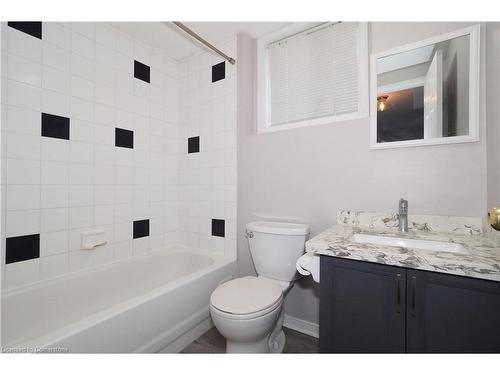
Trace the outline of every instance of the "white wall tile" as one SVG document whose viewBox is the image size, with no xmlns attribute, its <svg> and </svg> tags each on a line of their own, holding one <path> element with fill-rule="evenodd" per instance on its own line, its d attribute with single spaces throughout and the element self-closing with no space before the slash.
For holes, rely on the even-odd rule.
<svg viewBox="0 0 500 375">
<path fill-rule="evenodd" d="M 41 190 L 41 208 L 52 208 L 67 207 L 69 200 L 69 189 L 67 185 L 42 185 Z"/>
<path fill-rule="evenodd" d="M 6 183 L 15 185 L 16 184 L 40 184 L 41 169 L 41 164 L 39 160 L 8 159 L 6 159 Z"/>
<path fill-rule="evenodd" d="M 53 90 L 66 95 L 70 94 L 71 86 L 71 77 L 69 72 L 66 72 L 46 66 L 44 66 L 42 73 L 43 74 L 42 81 L 42 87 L 45 89 Z M 69 98 L 66 98 L 66 103 L 67 103 L 65 108 L 67 113 L 69 114 Z"/>
<path fill-rule="evenodd" d="M 114 171 L 114 167 L 110 165 L 96 165 L 95 164 L 93 174 L 94 172 L 94 183 L 97 185 L 113 185 L 115 181 Z"/>
<path fill-rule="evenodd" d="M 2 109 L 2 123 L 6 120 L 4 143 L 6 172 L 3 181 L 7 180 L 6 199 L 13 193 L 17 199 L 7 204 L 13 211 L 6 212 L 5 231 L 10 235 L 41 233 L 41 254 L 39 278 L 47 278 L 88 267 L 115 261 L 181 242 L 223 253 L 234 253 L 236 208 L 236 138 L 235 103 L 226 87 L 232 86 L 229 73 L 225 81 L 213 86 L 210 81 L 211 58 L 203 52 L 193 56 L 182 79 L 178 80 L 177 63 L 169 59 L 165 54 L 131 38 L 107 24 L 74 24 L 44 23 L 44 40 L 36 42 L 38 52 L 28 51 L 17 46 L 2 56 L 14 55 L 11 64 L 15 69 L 4 88 L 8 105 Z M 70 141 L 40 136 L 40 111 L 70 117 Z M 92 252 L 80 250 L 82 231 L 100 228 L 107 232 L 109 245 Z M 134 149 L 115 147 L 115 127 L 134 130 Z M 151 85 L 133 78 L 133 59 L 151 65 Z M 132 221 L 138 219 L 150 219 L 150 237 L 132 240 Z M 226 219 L 226 239 L 212 238 L 211 233 L 211 217 Z M 201 153 L 187 155 L 186 137 L 201 135 Z M 34 189 L 38 189 L 38 201 L 22 198 Z M 38 69 L 41 73 L 41 83 L 34 78 Z M 22 176 L 14 167 L 25 171 Z M 11 38 L 25 39 L 21 34 Z M 33 205 L 42 209 L 29 210 Z M 178 84 L 183 92 L 178 96 Z M 22 186 L 18 192 L 15 185 Z"/>
<path fill-rule="evenodd" d="M 20 286 L 25 284 L 29 284 L 38 281 L 39 277 L 39 259 L 33 259 L 25 261 L 8 264 L 5 267 L 5 278 L 6 288 L 11 288 Z"/>
<path fill-rule="evenodd" d="M 42 41 L 27 34 L 11 27 L 7 27 L 7 36 L 8 40 L 7 44 L 9 53 L 29 59 L 35 62 L 41 62 L 42 54 Z M 4 53 L 6 49 L 2 51 Z"/>
<path fill-rule="evenodd" d="M 140 255 L 146 253 L 150 251 L 150 238 L 148 237 L 144 237 L 142 238 L 138 238 L 133 240 L 132 244 L 133 248 L 133 254 L 136 255 Z"/>
<path fill-rule="evenodd" d="M 7 157 L 12 158 L 16 158 L 36 160 L 40 160 L 41 145 L 41 141 L 39 136 L 29 135 L 25 134 L 9 133 L 7 139 Z"/>
<path fill-rule="evenodd" d="M 95 30 L 96 42 L 104 45 L 113 50 L 116 48 L 116 33 L 115 29 L 107 24 L 102 22 L 98 22 L 95 26 Z"/>
<path fill-rule="evenodd" d="M 68 49 L 61 48 L 51 43 L 45 41 L 46 37 L 44 36 L 43 47 L 43 64 L 50 67 L 66 72 L 71 72 L 71 55 Z M 44 28 L 44 34 L 46 34 L 46 28 Z"/>
<path fill-rule="evenodd" d="M 92 252 L 87 250 L 74 250 L 69 253 L 69 271 L 77 271 L 82 269 L 87 268 L 92 266 L 92 261 L 93 259 Z"/>
<path fill-rule="evenodd" d="M 70 159 L 71 163 L 94 163 L 94 154 L 95 148 L 94 144 L 85 142 L 70 141 Z"/>
<path fill-rule="evenodd" d="M 51 278 L 62 275 L 67 272 L 68 268 L 68 253 L 63 253 L 61 254 L 53 255 L 40 258 L 40 279 L 44 279 Z"/>
<path fill-rule="evenodd" d="M 20 236 L 22 235 L 35 234 L 40 232 L 40 210 L 22 210 L 20 211 L 10 211 L 6 213 L 6 226 L 5 233 L 6 237 Z"/>
<path fill-rule="evenodd" d="M 94 60 L 95 56 L 95 42 L 83 35 L 73 31 L 72 36 L 72 40 L 71 44 L 72 52 L 85 58 L 90 60 Z"/>
<path fill-rule="evenodd" d="M 57 254 L 68 252 L 68 232 L 64 230 L 63 231 L 49 232 L 42 233 L 40 236 L 40 254 L 41 258 L 52 255 Z"/>
<path fill-rule="evenodd" d="M 93 164 L 71 163 L 70 166 L 70 185 L 89 185 L 94 183 L 94 168 Z"/>
<path fill-rule="evenodd" d="M 94 82 L 78 76 L 71 76 L 71 95 L 89 101 L 94 101 Z"/>
<path fill-rule="evenodd" d="M 41 93 L 40 88 L 34 86 L 11 80 L 8 80 L 7 85 L 8 85 L 7 98 L 7 103 L 11 105 L 34 110 L 39 111 L 41 107 Z"/>
<path fill-rule="evenodd" d="M 11 106 L 7 106 L 7 130 L 10 132 L 15 132 L 34 135 L 40 136 L 41 132 L 41 116 L 40 112 L 28 109 L 17 107 Z"/>
<path fill-rule="evenodd" d="M 55 22 L 43 22 L 43 40 L 66 50 L 70 50 L 71 46 L 71 30 Z"/>
<path fill-rule="evenodd" d="M 41 89 L 41 108 L 42 112 L 53 114 L 66 117 L 70 117 L 71 102 L 71 98 L 67 95 L 61 92 L 45 89 Z"/>
<path fill-rule="evenodd" d="M 94 129 L 94 142 L 97 144 L 110 145 L 114 145 L 115 141 L 115 128 L 114 128 L 110 126 L 98 124 L 95 124 Z"/>
<path fill-rule="evenodd" d="M 103 246 L 100 246 L 93 251 L 93 264 L 96 265 L 100 265 L 110 263 L 114 261 L 114 244 L 109 243 Z"/>
<path fill-rule="evenodd" d="M 69 208 L 53 208 L 49 209 L 41 209 L 41 232 L 48 232 L 57 231 L 61 230 L 68 229 L 69 215 Z"/>
<path fill-rule="evenodd" d="M 71 72 L 72 74 L 83 78 L 91 81 L 95 81 L 95 64 L 93 61 L 72 52 L 71 57 Z"/>
<path fill-rule="evenodd" d="M 115 219 L 115 223 L 126 223 L 126 225 L 130 225 L 131 222 L 132 224 L 133 218 L 133 205 L 130 203 L 125 203 L 121 204 L 115 204 L 114 209 L 115 209 L 115 213 L 114 217 Z"/>
<path fill-rule="evenodd" d="M 109 48 L 109 46 L 98 44 L 96 44 L 95 54 L 96 62 L 103 65 L 114 68 L 116 63 L 115 62 L 115 55 L 116 55 L 114 50 Z"/>
<path fill-rule="evenodd" d="M 8 185 L 6 190 L 7 198 L 6 210 L 24 210 L 29 209 L 31 210 L 40 208 L 40 185 Z"/>
<path fill-rule="evenodd" d="M 94 128 L 93 123 L 77 119 L 71 119 L 70 139 L 73 141 L 77 141 L 89 143 L 93 142 L 94 136 Z"/>
<path fill-rule="evenodd" d="M 69 163 L 61 162 L 41 161 L 41 184 L 69 184 Z"/>
<path fill-rule="evenodd" d="M 93 191 L 93 185 L 70 185 L 69 207 L 78 206 L 88 206 L 93 205 L 94 200 Z"/>
<path fill-rule="evenodd" d="M 114 238 L 115 242 L 120 242 L 132 240 L 132 234 L 133 236 L 132 229 L 133 229 L 131 220 L 127 222 L 123 222 L 115 224 L 114 229 Z"/>
<path fill-rule="evenodd" d="M 95 39 L 96 31 L 96 24 L 92 22 L 72 22 L 71 24 L 71 28 L 73 32 L 80 34 L 90 39 L 91 40 Z"/>
<path fill-rule="evenodd" d="M 94 204 L 97 205 L 104 205 L 108 204 L 113 203 L 114 199 L 114 186 L 112 185 L 95 185 L 94 188 Z"/>
<path fill-rule="evenodd" d="M 115 93 L 113 88 L 109 86 L 101 84 L 96 84 L 95 89 L 95 99 L 96 103 L 105 104 L 103 105 L 110 106 L 114 106 L 115 104 Z"/>
<path fill-rule="evenodd" d="M 70 103 L 70 107 L 71 119 L 77 119 L 90 122 L 94 122 L 94 104 L 91 102 L 83 99 L 72 97 Z"/>
<path fill-rule="evenodd" d="M 42 71 L 40 64 L 24 58 L 9 54 L 8 57 L 8 75 L 10 79 L 20 82 L 39 87 L 41 85 Z"/>
<path fill-rule="evenodd" d="M 131 57 L 133 54 L 133 41 L 131 37 L 126 34 L 122 32 L 117 32 L 116 35 L 117 38 L 116 43 L 117 52 L 118 52 Z"/>
<path fill-rule="evenodd" d="M 128 258 L 132 256 L 133 254 L 132 245 L 132 241 L 122 241 L 124 242 L 115 243 L 114 246 L 115 260 L 120 260 Z"/>
<path fill-rule="evenodd" d="M 70 207 L 69 212 L 69 229 L 82 228 L 89 227 L 93 225 L 94 213 L 94 206 L 79 206 L 77 207 Z"/>
<path fill-rule="evenodd" d="M 69 141 L 61 139 L 45 137 L 41 137 L 41 161 L 69 161 Z"/>
</svg>

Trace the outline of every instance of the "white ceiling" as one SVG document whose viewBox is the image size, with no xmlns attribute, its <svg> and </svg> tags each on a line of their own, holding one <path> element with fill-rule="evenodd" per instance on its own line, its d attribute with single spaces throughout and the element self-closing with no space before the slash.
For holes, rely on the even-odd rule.
<svg viewBox="0 0 500 375">
<path fill-rule="evenodd" d="M 164 49 L 172 59 L 180 60 L 200 50 L 201 45 L 175 26 L 168 22 L 116 22 L 111 24 L 137 39 L 156 47 Z M 289 22 L 185 22 L 184 24 L 211 43 L 217 46 L 217 44 L 227 40 L 231 36 L 238 33 L 246 33 L 252 37 L 257 38 L 268 33 L 279 29 L 291 23 Z"/>
</svg>

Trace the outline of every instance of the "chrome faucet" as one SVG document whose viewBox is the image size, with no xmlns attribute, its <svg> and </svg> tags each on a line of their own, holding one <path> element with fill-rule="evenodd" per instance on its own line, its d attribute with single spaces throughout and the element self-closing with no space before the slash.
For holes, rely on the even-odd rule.
<svg viewBox="0 0 500 375">
<path fill-rule="evenodd" d="M 408 201 L 402 198 L 399 201 L 399 231 L 402 232 L 408 232 Z"/>
</svg>

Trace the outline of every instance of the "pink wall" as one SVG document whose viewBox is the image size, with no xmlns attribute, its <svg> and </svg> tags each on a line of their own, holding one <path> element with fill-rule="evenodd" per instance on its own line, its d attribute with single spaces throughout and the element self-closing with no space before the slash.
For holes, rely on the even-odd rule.
<svg viewBox="0 0 500 375">
<path fill-rule="evenodd" d="M 486 42 L 487 46 L 496 46 L 496 48 L 488 48 L 486 52 L 486 74 L 488 78 L 487 83 L 487 115 L 488 167 L 488 208 L 500 205 L 500 106 L 498 106 L 500 95 L 500 22 L 487 23 Z"/>
<path fill-rule="evenodd" d="M 344 209 L 395 212 L 400 197 L 408 198 L 410 212 L 422 214 L 484 216 L 487 204 L 486 151 L 484 117 L 480 127 L 481 141 L 474 143 L 379 150 L 369 150 L 369 119 L 343 122 L 257 135 L 254 130 L 253 99 L 255 61 L 252 41 L 240 36 L 238 47 L 238 259 L 241 275 L 255 274 L 244 233 L 244 224 L 256 219 L 255 213 L 300 217 L 311 226 L 313 236 L 335 223 L 336 210 Z M 372 23 L 370 29 L 371 52 L 378 52 L 470 25 L 465 23 Z M 286 314 L 312 322 L 318 321 L 318 287 L 305 278 L 293 288 L 286 300 Z"/>
</svg>

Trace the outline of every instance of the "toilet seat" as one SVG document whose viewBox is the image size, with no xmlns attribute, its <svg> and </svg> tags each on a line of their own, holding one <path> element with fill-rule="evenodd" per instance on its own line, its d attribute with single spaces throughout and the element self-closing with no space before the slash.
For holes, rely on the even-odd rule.
<svg viewBox="0 0 500 375">
<path fill-rule="evenodd" d="M 220 285 L 212 294 L 210 300 L 211 306 L 221 315 L 230 319 L 250 319 L 262 316 L 272 311 L 281 306 L 283 299 L 283 295 L 282 288 L 276 283 L 270 280 L 249 276 L 250 277 L 237 278 Z"/>
</svg>

